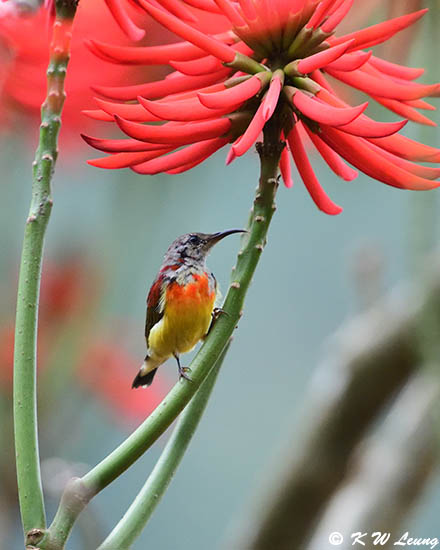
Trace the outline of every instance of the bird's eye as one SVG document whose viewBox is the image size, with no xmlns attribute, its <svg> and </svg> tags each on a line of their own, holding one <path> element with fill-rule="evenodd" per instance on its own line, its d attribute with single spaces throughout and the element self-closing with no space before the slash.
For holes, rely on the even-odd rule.
<svg viewBox="0 0 440 550">
<path fill-rule="evenodd" d="M 194 244 L 198 244 L 200 241 L 199 237 L 196 235 L 192 235 L 189 239 L 189 243 Z"/>
</svg>

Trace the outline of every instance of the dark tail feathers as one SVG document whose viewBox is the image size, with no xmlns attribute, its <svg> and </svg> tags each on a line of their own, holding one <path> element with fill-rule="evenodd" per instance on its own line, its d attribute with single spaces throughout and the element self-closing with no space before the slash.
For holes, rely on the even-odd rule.
<svg viewBox="0 0 440 550">
<path fill-rule="evenodd" d="M 157 368 L 144 375 L 141 374 L 141 371 L 139 371 L 132 384 L 132 388 L 136 388 L 141 387 L 150 386 L 156 373 L 157 369 Z"/>
</svg>

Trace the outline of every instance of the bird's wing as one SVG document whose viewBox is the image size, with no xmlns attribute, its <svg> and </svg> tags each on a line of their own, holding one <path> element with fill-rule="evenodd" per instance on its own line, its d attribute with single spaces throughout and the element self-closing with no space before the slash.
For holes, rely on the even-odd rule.
<svg viewBox="0 0 440 550">
<path fill-rule="evenodd" d="M 163 302 L 162 298 L 164 277 L 161 273 L 154 282 L 149 292 L 147 299 L 147 307 L 145 329 L 145 337 L 148 346 L 148 338 L 152 327 L 162 319 L 164 312 Z"/>
</svg>

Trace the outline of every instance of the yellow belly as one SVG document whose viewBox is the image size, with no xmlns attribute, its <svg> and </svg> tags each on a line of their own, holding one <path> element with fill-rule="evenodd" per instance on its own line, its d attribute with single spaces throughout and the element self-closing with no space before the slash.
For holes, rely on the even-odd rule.
<svg viewBox="0 0 440 550">
<path fill-rule="evenodd" d="M 188 352 L 205 336 L 210 326 L 215 299 L 215 291 L 210 290 L 207 278 L 201 277 L 193 283 L 182 286 L 175 283 L 168 288 L 165 300 L 164 316 L 150 331 L 148 342 L 149 355 L 156 359 L 165 359 L 173 355 Z"/>
</svg>

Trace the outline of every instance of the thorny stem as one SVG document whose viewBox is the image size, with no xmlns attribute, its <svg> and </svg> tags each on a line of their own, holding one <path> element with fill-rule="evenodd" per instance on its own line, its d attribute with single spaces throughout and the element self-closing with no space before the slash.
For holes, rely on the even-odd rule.
<svg viewBox="0 0 440 550">
<path fill-rule="evenodd" d="M 52 207 L 51 182 L 57 155 L 57 140 L 61 122 L 60 118 L 65 97 L 64 82 L 69 55 L 72 22 L 76 9 L 76 4 L 65 0 L 60 7 L 62 16 L 57 15 L 53 27 L 53 35 L 50 50 L 50 61 L 47 73 L 47 96 L 42 106 L 39 142 L 33 166 L 32 195 L 30 210 L 25 229 L 18 288 L 15 341 L 14 368 L 14 420 L 16 459 L 19 499 L 23 527 L 27 544 L 35 544 L 42 535 L 42 531 L 45 527 L 45 513 L 39 462 L 36 393 L 36 353 L 38 306 L 42 259 L 45 233 Z"/>
<path fill-rule="evenodd" d="M 224 357 L 227 353 L 228 345 L 224 350 L 222 355 L 197 392 L 180 416 L 177 424 L 159 459 L 146 482 L 125 514 L 98 549 L 99 550 L 127 550 L 141 533 L 169 485 L 196 430 L 208 402 Z"/>
<path fill-rule="evenodd" d="M 279 115 L 271 117 L 264 129 L 264 142 L 256 145 L 260 157 L 261 173 L 248 228 L 232 274 L 232 280 L 222 309 L 227 313 L 219 317 L 203 345 L 191 363 L 191 382 L 184 380 L 179 381 L 146 420 L 121 444 L 82 478 L 73 480 L 65 491 L 53 522 L 39 546 L 41 550 L 62 550 L 69 534 L 78 515 L 90 499 L 102 490 L 119 476 L 137 460 L 166 430 L 188 404 L 219 359 L 233 332 L 241 316 L 245 297 L 265 244 L 269 225 L 276 208 L 274 201 L 278 184 L 277 177 L 279 160 L 285 143 L 279 141 L 283 120 Z"/>
</svg>

